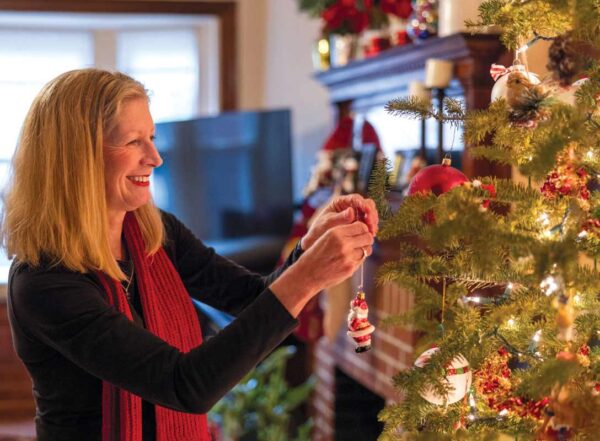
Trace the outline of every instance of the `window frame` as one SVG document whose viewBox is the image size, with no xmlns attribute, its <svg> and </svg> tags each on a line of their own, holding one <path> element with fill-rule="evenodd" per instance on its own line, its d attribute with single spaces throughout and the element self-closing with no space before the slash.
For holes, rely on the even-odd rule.
<svg viewBox="0 0 600 441">
<path fill-rule="evenodd" d="M 84 2 L 72 0 L 0 0 L 0 11 L 43 12 L 130 13 L 168 14 L 198 14 L 216 16 L 219 21 L 219 35 L 220 45 L 219 49 L 220 101 L 220 111 L 232 111 L 237 110 L 237 70 L 236 13 L 237 5 L 234 1 L 212 2 L 203 1 L 135 0 L 88 0 Z"/>
</svg>

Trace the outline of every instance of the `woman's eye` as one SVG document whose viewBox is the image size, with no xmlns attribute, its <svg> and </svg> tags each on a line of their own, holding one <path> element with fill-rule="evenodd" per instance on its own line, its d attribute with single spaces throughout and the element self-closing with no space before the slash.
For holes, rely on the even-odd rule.
<svg viewBox="0 0 600 441">
<path fill-rule="evenodd" d="M 138 145 L 142 142 L 140 141 L 142 140 L 137 139 L 133 140 L 127 143 L 127 145 Z"/>
</svg>

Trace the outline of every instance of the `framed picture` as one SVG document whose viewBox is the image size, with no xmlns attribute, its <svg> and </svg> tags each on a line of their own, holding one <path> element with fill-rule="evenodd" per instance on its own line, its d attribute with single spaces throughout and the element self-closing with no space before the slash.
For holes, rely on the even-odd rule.
<svg viewBox="0 0 600 441">
<path fill-rule="evenodd" d="M 357 192 L 366 196 L 368 190 L 369 183 L 375 162 L 377 151 L 375 144 L 363 144 L 361 149 L 357 179 Z"/>
<path fill-rule="evenodd" d="M 399 187 L 399 181 L 400 177 L 403 172 L 406 161 L 406 152 L 401 150 L 400 150 L 395 153 L 392 171 L 389 180 L 390 186 L 394 189 Z"/>
</svg>

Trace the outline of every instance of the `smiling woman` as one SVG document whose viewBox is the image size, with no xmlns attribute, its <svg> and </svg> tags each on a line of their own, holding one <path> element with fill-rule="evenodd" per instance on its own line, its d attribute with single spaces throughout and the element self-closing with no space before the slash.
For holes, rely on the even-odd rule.
<svg viewBox="0 0 600 441">
<path fill-rule="evenodd" d="M 7 189 L 1 228 L 2 242 L 15 258 L 9 275 L 8 310 L 15 349 L 32 377 L 37 409 L 36 428 L 39 441 L 63 440 L 118 441 L 210 441 L 205 412 L 292 331 L 301 310 L 318 292 L 349 277 L 370 252 L 379 219 L 373 202 L 356 195 L 337 197 L 325 208 L 282 266 L 266 278 L 248 271 L 207 248 L 173 215 L 157 210 L 152 201 L 147 180 L 162 161 L 154 145 L 154 126 L 144 85 L 124 74 L 95 69 L 83 69 L 64 73 L 47 84 L 35 99 L 27 117 L 12 165 L 14 176 Z M 191 297 L 237 317 L 229 326 L 205 343 Z"/>
</svg>

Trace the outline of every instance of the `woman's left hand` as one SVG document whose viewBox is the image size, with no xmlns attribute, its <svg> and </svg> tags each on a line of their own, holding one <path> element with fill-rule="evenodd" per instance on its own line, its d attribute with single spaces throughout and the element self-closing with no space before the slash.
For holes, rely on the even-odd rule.
<svg viewBox="0 0 600 441">
<path fill-rule="evenodd" d="M 352 195 L 339 196 L 330 201 L 324 209 L 320 212 L 312 223 L 308 232 L 301 240 L 301 248 L 305 251 L 309 249 L 324 233 L 333 227 L 346 224 L 350 224 L 356 221 L 360 221 L 366 224 L 370 233 L 375 236 L 378 230 L 378 213 L 374 201 L 370 199 L 365 198 L 358 194 L 350 194 Z M 367 253 L 371 254 L 370 246 Z"/>
</svg>

